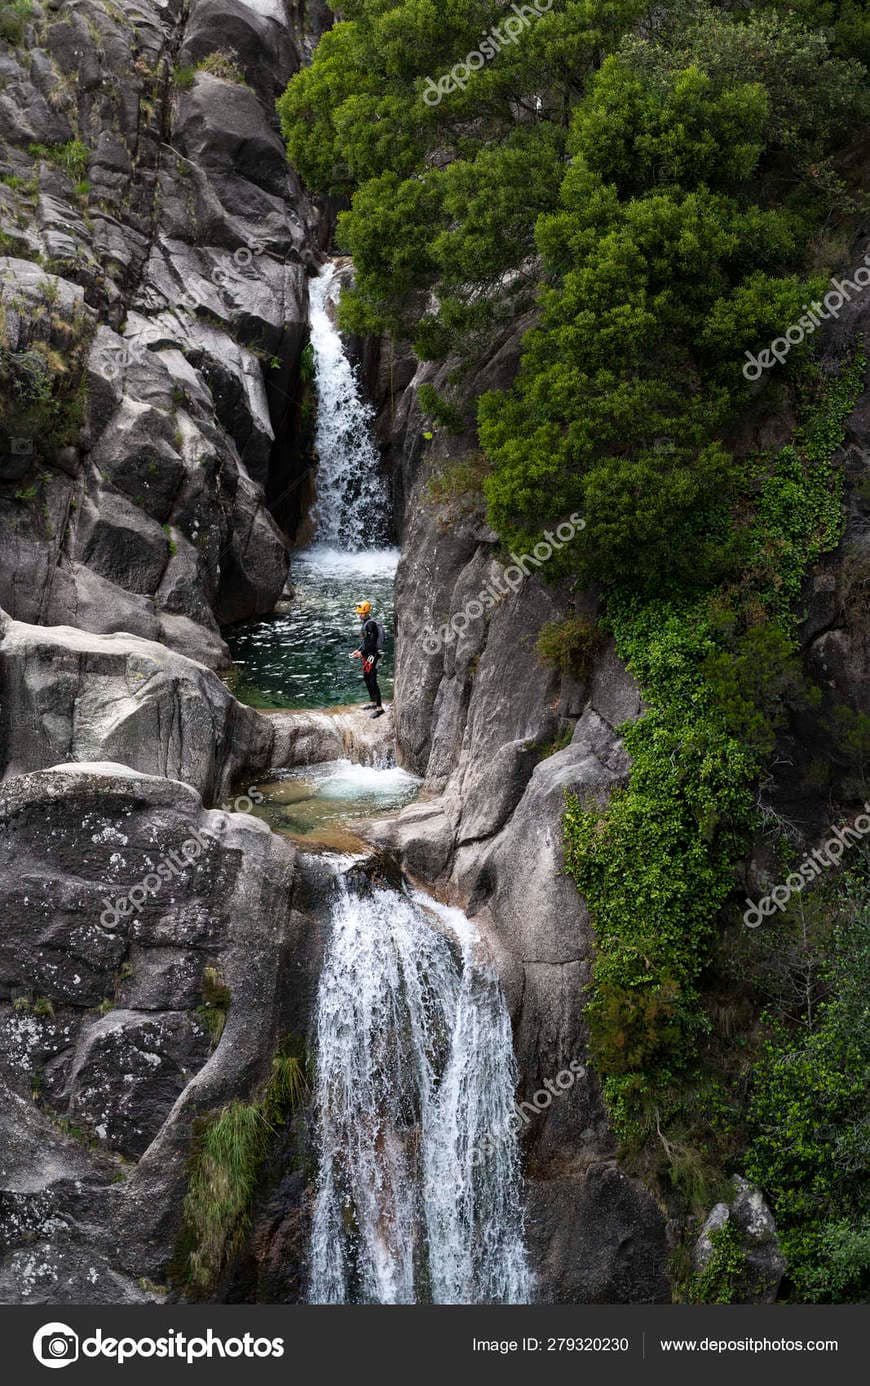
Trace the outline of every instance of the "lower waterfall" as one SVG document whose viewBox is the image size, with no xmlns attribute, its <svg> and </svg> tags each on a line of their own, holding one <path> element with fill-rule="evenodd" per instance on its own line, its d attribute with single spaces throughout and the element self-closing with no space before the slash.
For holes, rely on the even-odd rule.
<svg viewBox="0 0 870 1386">
<path fill-rule="evenodd" d="M 312 1235 L 309 1298 L 313 1303 L 525 1303 L 532 1298 L 532 1280 L 526 1255 L 519 1153 L 511 1125 L 516 1075 L 510 1021 L 501 989 L 476 928 L 460 911 L 381 887 L 357 895 L 339 876 L 330 937 L 321 977 L 316 1014 L 316 1104 L 319 1169 Z"/>
</svg>

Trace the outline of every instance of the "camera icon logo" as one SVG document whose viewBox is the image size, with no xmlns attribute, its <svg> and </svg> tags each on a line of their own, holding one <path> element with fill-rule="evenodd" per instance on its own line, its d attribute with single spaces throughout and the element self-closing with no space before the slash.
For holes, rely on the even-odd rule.
<svg viewBox="0 0 870 1386">
<path fill-rule="evenodd" d="M 51 1368 L 65 1367 L 79 1358 L 79 1337 L 68 1325 L 56 1322 L 45 1325 L 36 1332 L 33 1339 L 33 1351 L 36 1358 L 42 1365 Z"/>
<path fill-rule="evenodd" d="M 10 440 L 10 454 L 17 456 L 30 456 L 33 452 L 33 440 L 29 438 L 19 437 L 12 437 Z"/>
</svg>

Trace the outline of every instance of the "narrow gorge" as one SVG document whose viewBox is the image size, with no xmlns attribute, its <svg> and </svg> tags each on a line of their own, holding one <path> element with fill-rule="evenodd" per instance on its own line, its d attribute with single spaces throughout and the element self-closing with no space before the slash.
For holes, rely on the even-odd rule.
<svg viewBox="0 0 870 1386">
<path fill-rule="evenodd" d="M 857 59 L 769 5 L 735 20 L 728 6 L 585 7 L 557 1 L 506 54 L 433 106 L 420 92 L 507 7 L 487 3 L 433 27 L 407 3 L 330 8 L 321 0 L 12 0 L 0 6 L 0 1296 L 2 1304 L 648 1304 L 860 1299 L 866 1288 L 866 1100 L 862 1032 L 870 893 L 864 846 L 757 932 L 743 916 L 864 807 L 870 730 L 870 409 L 864 344 L 870 312 L 859 294 L 819 334 L 816 355 L 784 383 L 746 385 L 742 353 L 774 337 L 804 293 L 794 246 L 812 241 L 812 294 L 866 253 L 866 132 L 849 101 L 866 76 Z M 387 715 L 371 718 L 353 649 L 364 599 L 388 632 L 378 672 Z M 842 102 L 788 96 L 820 63 Z M 740 203 L 756 154 L 760 206 Z M 648 188 L 634 149 L 654 150 Z M 832 197 L 818 230 L 806 206 Z"/>
</svg>

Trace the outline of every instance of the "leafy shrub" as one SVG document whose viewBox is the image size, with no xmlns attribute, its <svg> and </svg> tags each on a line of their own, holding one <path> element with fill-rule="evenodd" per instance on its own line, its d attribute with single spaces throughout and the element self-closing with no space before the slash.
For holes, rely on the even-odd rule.
<svg viewBox="0 0 870 1386">
<path fill-rule="evenodd" d="M 465 424 L 462 411 L 452 404 L 429 383 L 425 383 L 418 389 L 418 399 L 422 412 L 432 418 L 435 423 L 452 433 L 459 434 L 463 431 Z"/>
<path fill-rule="evenodd" d="M 686 1287 L 685 1297 L 689 1303 L 702 1304 L 727 1304 L 739 1302 L 746 1297 L 748 1288 L 747 1277 L 747 1259 L 739 1231 L 729 1220 L 711 1233 L 713 1251 L 706 1266 L 691 1277 Z"/>
<path fill-rule="evenodd" d="M 778 732 L 786 725 L 788 706 L 818 706 L 822 695 L 818 689 L 809 685 L 804 677 L 797 644 L 775 625 L 766 623 L 754 627 L 738 639 L 734 648 L 710 652 L 703 663 L 702 671 L 730 733 L 752 753 L 765 757 L 773 750 Z"/>
<path fill-rule="evenodd" d="M 809 988 L 799 1014 L 767 1016 L 767 1041 L 755 1070 L 748 1115 L 750 1139 L 746 1160 L 747 1177 L 759 1185 L 773 1204 L 793 1297 L 800 1300 L 864 1301 L 870 1291 L 870 1196 L 865 1175 L 870 1127 L 870 885 L 865 874 L 849 874 L 834 888 L 836 928 L 817 951 L 816 964 L 825 990 L 817 1005 Z"/>
<path fill-rule="evenodd" d="M 782 597 L 798 589 L 807 566 L 839 540 L 841 477 L 832 464 L 851 407 L 862 387 L 864 360 L 859 356 L 837 379 L 830 381 L 791 450 L 786 468 L 770 467 L 771 484 L 744 504 L 758 508 L 748 530 L 744 583 L 678 602 L 610 593 L 607 612 L 619 653 L 639 681 L 648 710 L 622 732 L 632 763 L 629 786 L 613 795 L 605 815 L 569 796 L 564 823 L 566 866 L 591 905 L 597 950 L 588 1016 L 591 1043 L 614 1124 L 623 1141 L 639 1150 L 669 1140 L 668 1121 L 677 1129 L 691 1120 L 701 1078 L 700 1057 L 710 1024 L 702 1001 L 701 978 L 711 962 L 717 915 L 733 890 L 734 866 L 744 851 L 755 818 L 752 792 L 784 694 L 796 685 L 791 656 L 794 619 Z M 725 674 L 735 663 L 733 628 L 758 611 L 771 613 L 758 647 L 767 656 L 766 677 L 757 680 L 750 666 L 752 642 L 741 647 L 746 664 L 732 681 Z M 775 513 L 781 563 L 774 582 L 763 559 Z"/>
</svg>

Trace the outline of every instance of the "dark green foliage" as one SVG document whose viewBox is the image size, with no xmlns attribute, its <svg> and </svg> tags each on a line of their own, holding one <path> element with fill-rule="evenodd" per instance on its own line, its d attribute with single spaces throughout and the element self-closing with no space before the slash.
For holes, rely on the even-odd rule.
<svg viewBox="0 0 870 1386">
<path fill-rule="evenodd" d="M 26 345 L 13 350 L 5 327 L 6 315 L 0 306 L 0 416 L 6 433 L 32 440 L 34 459 L 51 460 L 59 448 L 79 443 L 79 431 L 84 420 L 87 385 L 87 357 L 94 330 L 94 320 L 84 308 L 61 310 L 57 302 L 57 284 L 46 278 L 41 303 L 29 310 Z M 22 488 L 22 499 L 31 490 L 29 486 Z"/>
<path fill-rule="evenodd" d="M 702 667 L 703 674 L 710 686 L 714 703 L 718 708 L 730 733 L 751 752 L 763 757 L 769 755 L 775 745 L 777 733 L 787 724 L 787 707 L 818 706 L 821 696 L 819 689 L 807 684 L 796 645 L 778 626 L 766 623 L 751 628 L 735 642 L 734 647 L 709 653 Z"/>
<path fill-rule="evenodd" d="M 173 70 L 173 83 L 178 90 L 185 91 L 191 89 L 194 83 L 197 69 L 192 65 L 178 65 Z"/>
<path fill-rule="evenodd" d="M 713 1252 L 705 1268 L 691 1276 L 685 1288 L 685 1298 L 690 1303 L 711 1303 L 720 1304 L 737 1303 L 745 1298 L 748 1290 L 747 1260 L 739 1232 L 728 1220 L 711 1234 Z"/>
<path fill-rule="evenodd" d="M 32 16 L 33 10 L 33 0 L 0 0 L 0 40 L 4 41 L 12 46 L 17 46 L 22 42 L 25 25 Z"/>
<path fill-rule="evenodd" d="M 452 433 L 458 434 L 462 432 L 464 427 L 464 421 L 462 412 L 431 385 L 427 383 L 422 385 L 418 391 L 418 399 L 422 411 L 432 419 L 434 423 Z"/>
<path fill-rule="evenodd" d="M 315 377 L 315 371 L 314 356 L 312 344 L 308 342 L 301 353 L 299 370 L 300 382 L 306 386 L 313 384 Z"/>
<path fill-rule="evenodd" d="M 701 1110 L 717 1121 L 715 1087 L 705 1090 L 701 1058 L 710 1024 L 702 1001 L 702 979 L 711 959 L 718 913 L 733 889 L 733 866 L 746 846 L 754 820 L 752 787 L 788 698 L 808 696 L 792 658 L 793 620 L 782 596 L 797 590 L 807 565 L 839 538 L 841 477 L 831 464 L 849 411 L 862 386 L 865 364 L 862 357 L 825 388 L 809 422 L 782 459 L 767 460 L 765 487 L 742 504 L 756 513 L 746 524 L 746 565 L 742 583 L 679 602 L 610 596 L 609 613 L 618 651 L 639 680 L 649 710 L 623 733 L 633 768 L 628 788 L 615 794 L 605 815 L 572 799 L 565 815 L 566 865 L 592 906 L 597 943 L 593 990 L 588 1010 L 592 1047 L 618 1133 L 638 1151 L 660 1132 L 671 1146 L 679 1146 Z M 760 678 L 748 655 L 754 644 L 766 656 L 766 675 Z M 777 541 L 778 571 L 772 576 L 767 553 L 773 536 Z"/>
<path fill-rule="evenodd" d="M 767 1018 L 769 1037 L 755 1073 L 749 1112 L 750 1145 L 746 1160 L 747 1176 L 758 1183 L 772 1202 L 788 1267 L 792 1297 L 803 1300 L 864 1301 L 870 1292 L 870 1192 L 866 1178 L 870 1144 L 870 889 L 865 870 L 847 875 L 830 891 L 834 898 L 828 909 L 835 928 L 812 941 L 804 973 L 804 999 L 796 1014 L 792 1002 Z"/>
<path fill-rule="evenodd" d="M 355 258 L 356 288 L 346 296 L 343 322 L 352 331 L 388 329 L 414 337 L 423 353 L 438 356 L 507 319 L 534 294 L 534 227 L 537 214 L 556 205 L 569 112 L 602 50 L 627 31 L 646 6 L 636 0 L 555 0 L 551 10 L 529 24 L 518 43 L 506 45 L 466 84 L 435 105 L 426 104 L 427 85 L 480 46 L 483 35 L 505 20 L 505 6 L 496 0 L 401 0 L 387 7 L 378 0 L 354 0 L 341 7 L 342 20 L 320 41 L 312 65 L 295 76 L 278 105 L 291 161 L 317 191 L 352 195 L 352 210 L 341 219 L 340 241 Z M 438 285 L 439 312 L 420 323 L 424 291 Z"/>
<path fill-rule="evenodd" d="M 577 509 L 588 521 L 582 541 L 564 556 L 581 577 L 649 591 L 711 584 L 740 566 L 739 544 L 728 521 L 739 471 L 720 439 L 729 422 L 748 401 L 743 352 L 759 350 L 800 317 L 805 304 L 823 290 L 822 280 L 800 274 L 807 236 L 827 209 L 826 195 L 799 174 L 806 162 L 805 145 L 818 148 L 817 112 L 831 140 L 859 99 L 854 70 L 842 67 L 840 93 L 833 102 L 818 87 L 815 71 L 825 43 L 804 41 L 782 21 L 740 24 L 710 15 L 701 29 L 676 30 L 672 49 L 637 40 L 606 60 L 574 114 L 569 149 L 573 159 L 561 187 L 561 209 L 538 219 L 536 240 L 554 285 L 541 295 L 541 327 L 527 335 L 521 372 L 512 392 L 483 397 L 480 408 L 480 436 L 494 466 L 487 488 L 492 523 L 512 546 L 524 547 L 540 524 Z M 779 76 L 769 90 L 758 78 L 782 70 L 803 73 L 810 93 L 783 118 Z M 770 199 L 770 184 L 791 168 L 789 199 Z M 787 358 L 790 371 L 804 360 L 805 347 Z M 750 65 L 745 45 L 749 34 L 757 62 Z"/>
<path fill-rule="evenodd" d="M 864 0 L 755 0 L 759 9 L 768 8 L 796 16 L 811 28 L 823 29 L 832 35 L 834 51 L 844 58 L 857 58 L 866 65 L 870 65 L 870 20 Z"/>
</svg>

